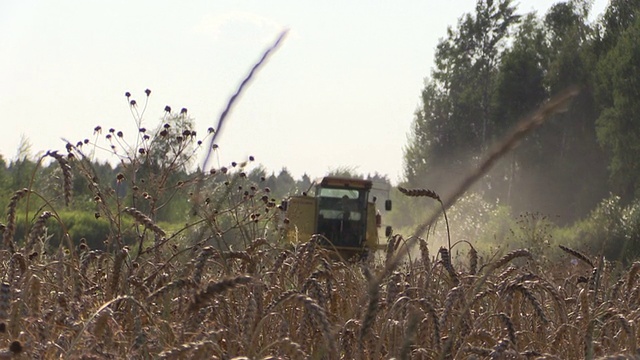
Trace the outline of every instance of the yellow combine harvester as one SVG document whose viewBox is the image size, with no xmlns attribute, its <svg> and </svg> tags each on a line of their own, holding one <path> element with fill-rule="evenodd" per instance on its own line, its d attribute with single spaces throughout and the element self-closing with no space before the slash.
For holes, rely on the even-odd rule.
<svg viewBox="0 0 640 360">
<path fill-rule="evenodd" d="M 381 247 L 378 231 L 382 226 L 381 212 L 376 207 L 376 197 L 372 195 L 373 182 L 368 180 L 340 177 L 325 177 L 313 184 L 308 194 L 293 196 L 282 202 L 282 208 L 285 212 L 285 219 L 284 223 L 285 239 L 292 244 L 309 240 L 314 235 L 319 235 L 320 244 L 328 248 L 337 250 L 343 257 L 348 258 L 365 255 Z M 385 211 L 391 211 L 391 200 L 385 200 Z M 392 227 L 386 226 L 384 236 L 391 236 Z"/>
</svg>

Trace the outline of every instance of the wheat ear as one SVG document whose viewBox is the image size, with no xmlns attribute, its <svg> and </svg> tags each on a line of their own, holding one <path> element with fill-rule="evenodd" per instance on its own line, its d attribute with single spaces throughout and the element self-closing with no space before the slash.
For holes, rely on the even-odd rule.
<svg viewBox="0 0 640 360">
<path fill-rule="evenodd" d="M 192 303 L 189 308 L 190 312 L 195 312 L 204 306 L 216 295 L 238 286 L 250 283 L 254 279 L 249 276 L 238 276 L 233 278 L 229 278 L 216 282 L 210 282 L 204 291 L 199 292 L 195 295 Z"/>
</svg>

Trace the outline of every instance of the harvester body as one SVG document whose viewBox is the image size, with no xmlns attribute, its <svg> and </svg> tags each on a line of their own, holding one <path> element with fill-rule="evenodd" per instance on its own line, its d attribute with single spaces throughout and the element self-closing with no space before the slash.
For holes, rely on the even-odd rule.
<svg viewBox="0 0 640 360">
<path fill-rule="evenodd" d="M 284 203 L 286 221 L 285 232 L 285 239 L 292 244 L 309 240 L 312 236 L 317 235 L 321 245 L 334 249 L 347 256 L 365 253 L 379 248 L 380 244 L 378 231 L 381 226 L 381 217 L 380 212 L 376 207 L 376 199 L 371 194 L 373 183 L 369 180 L 339 177 L 325 177 L 315 183 L 309 194 L 291 196 Z M 391 202 L 387 200 L 384 205 L 388 211 L 391 207 Z M 386 232 L 390 233 L 391 229 L 387 228 Z"/>
</svg>

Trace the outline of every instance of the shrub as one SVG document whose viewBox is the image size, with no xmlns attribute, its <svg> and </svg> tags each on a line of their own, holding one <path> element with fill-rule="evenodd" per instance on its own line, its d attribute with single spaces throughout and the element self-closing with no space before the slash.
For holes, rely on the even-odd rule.
<svg viewBox="0 0 640 360">
<path fill-rule="evenodd" d="M 558 231 L 559 241 L 582 251 L 592 254 L 601 254 L 611 260 L 619 260 L 625 263 L 632 261 L 640 256 L 640 201 L 637 200 L 627 205 L 622 204 L 619 196 L 611 195 L 610 197 L 602 200 L 586 219 L 577 222 L 573 225 Z"/>
</svg>

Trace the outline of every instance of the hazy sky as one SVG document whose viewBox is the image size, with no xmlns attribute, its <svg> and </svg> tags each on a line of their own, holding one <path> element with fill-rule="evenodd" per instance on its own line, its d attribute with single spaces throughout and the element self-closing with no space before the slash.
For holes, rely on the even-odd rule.
<svg viewBox="0 0 640 360">
<path fill-rule="evenodd" d="M 144 101 L 144 89 L 152 89 L 143 125 L 151 130 L 160 124 L 165 104 L 176 110 L 186 106 L 196 123 L 196 130 L 204 136 L 207 128 L 215 125 L 230 96 L 266 47 L 287 27 L 291 33 L 238 102 L 217 142 L 220 149 L 211 164 L 218 167 L 254 155 L 258 163 L 277 173 L 284 166 L 297 178 L 305 172 L 314 178 L 336 168 L 347 167 L 364 174 L 378 172 L 395 181 L 402 177 L 402 156 L 425 77 L 431 72 L 436 44 L 463 13 L 473 11 L 476 0 L 420 1 L 416 0 L 394 1 L 226 1 L 60 1 L 0 0 L 0 109 L 2 136 L 0 152 L 7 161 L 14 158 L 23 135 L 32 145 L 32 155 L 64 147 L 63 137 L 74 142 L 92 137 L 94 127 L 113 128 L 133 136 L 137 128 L 123 93 L 130 91 L 139 104 Z M 542 15 L 555 0 L 520 1 L 519 14 L 535 9 Z M 596 0 L 592 14 L 601 14 L 607 0 Z M 99 159 L 109 158 L 107 152 L 96 152 Z"/>
</svg>

